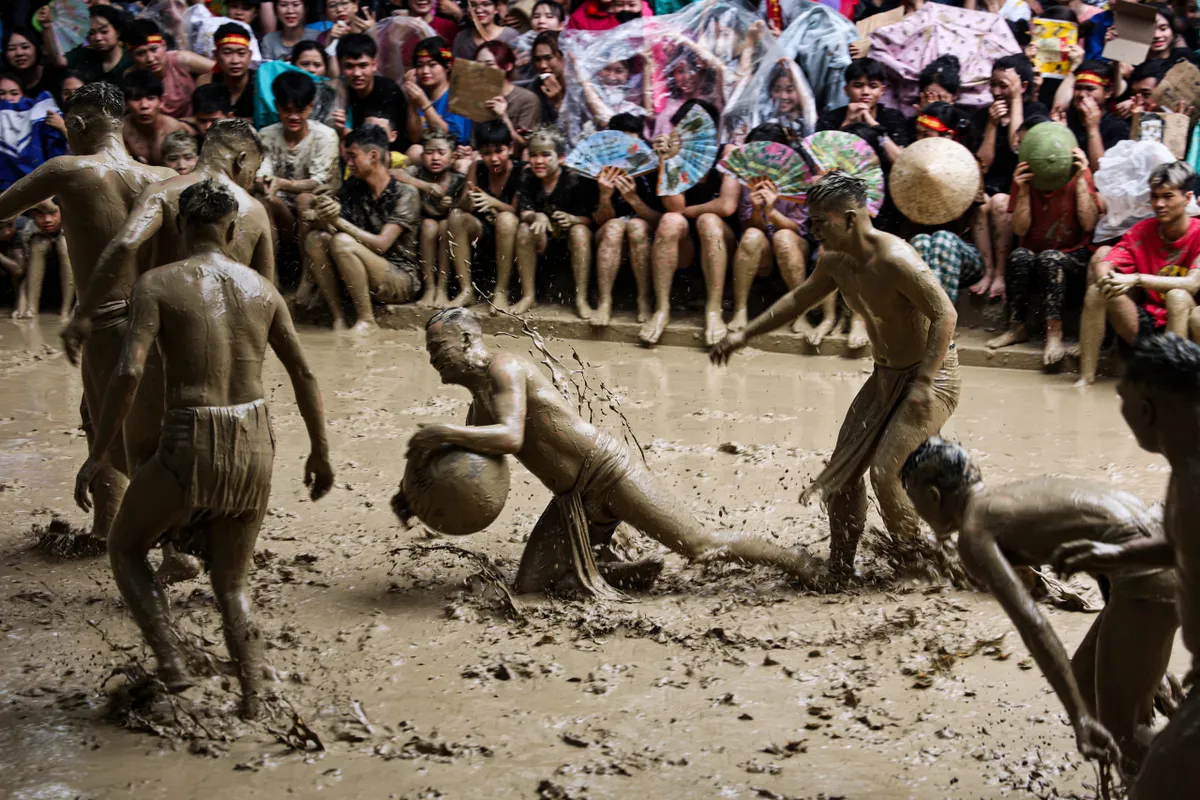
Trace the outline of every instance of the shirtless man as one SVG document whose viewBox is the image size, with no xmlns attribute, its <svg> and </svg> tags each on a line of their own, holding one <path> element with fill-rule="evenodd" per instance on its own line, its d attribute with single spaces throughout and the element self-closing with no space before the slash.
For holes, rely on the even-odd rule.
<svg viewBox="0 0 1200 800">
<path fill-rule="evenodd" d="M 998 599 L 1066 709 L 1081 753 L 1087 758 L 1115 759 L 1118 745 L 1131 772 L 1135 773 L 1152 739 L 1153 701 L 1168 666 L 1178 622 L 1174 601 L 1176 585 L 1174 571 L 1166 567 L 1093 571 L 1107 602 L 1070 662 L 1060 641 L 1013 568 L 1046 564 L 1059 546 L 1080 539 L 1108 546 L 1165 541 L 1160 508 L 1148 508 L 1139 498 L 1105 484 L 1069 478 L 1042 477 L 996 487 L 985 485 L 979 470 L 961 446 L 931 436 L 909 456 L 900 475 L 917 513 L 944 539 L 958 531 L 958 551 L 967 570 Z"/>
<path fill-rule="evenodd" d="M 850 406 L 829 465 L 801 495 L 801 503 L 822 492 L 828 507 L 831 531 L 830 573 L 842 577 L 851 576 L 858 542 L 866 523 L 867 498 L 863 475 L 868 469 L 885 525 L 893 536 L 916 537 L 920 521 L 905 495 L 899 476 L 901 465 L 918 444 L 939 431 L 957 405 L 961 385 L 957 355 L 952 339 L 958 315 L 938 280 L 906 241 L 875 229 L 866 208 L 866 184 L 845 172 L 835 171 L 823 176 L 808 193 L 812 233 L 826 248 L 810 276 L 742 330 L 733 332 L 711 349 L 712 361 L 721 364 L 755 337 L 791 322 L 835 290 L 840 291 L 848 306 L 865 319 L 875 361 L 873 373 Z"/>
<path fill-rule="evenodd" d="M 1151 746 L 1130 796 L 1132 800 L 1173 800 L 1194 794 L 1195 787 L 1200 786 L 1200 691 L 1195 684 L 1200 674 L 1200 537 L 1195 534 L 1195 521 L 1200 513 L 1200 463 L 1195 456 L 1200 448 L 1200 345 L 1171 333 L 1138 339 L 1118 389 L 1122 404 L 1122 414 L 1142 449 L 1165 456 L 1171 468 L 1164 515 L 1165 540 L 1137 541 L 1118 545 L 1088 541 L 1065 545 L 1053 557 L 1060 571 L 1105 571 L 1136 566 L 1163 567 L 1174 565 L 1178 578 L 1177 604 L 1183 643 L 1192 655 L 1192 669 L 1184 683 L 1192 685 L 1189 695 Z"/>
<path fill-rule="evenodd" d="M 451 446 L 489 455 L 513 455 L 556 495 L 535 526 L 521 560 L 514 588 L 521 593 L 548 591 L 573 578 L 584 591 L 598 596 L 613 592 L 604 579 L 620 585 L 645 585 L 654 581 L 663 564 L 656 560 L 633 563 L 595 563 L 592 550 L 600 547 L 603 560 L 617 525 L 623 521 L 673 550 L 695 561 L 728 560 L 775 566 L 805 583 L 812 583 L 816 573 L 811 558 L 802 550 L 791 551 L 760 538 L 740 533 L 712 533 L 705 530 L 681 502 L 619 440 L 582 419 L 536 364 L 523 356 L 491 352 L 485 347 L 478 318 L 469 310 L 451 307 L 432 316 L 425 328 L 431 364 L 440 373 L 443 383 L 465 386 L 474 397 L 464 425 L 426 425 L 414 434 L 407 449 L 409 459 L 423 459 L 440 447 Z M 401 493 L 392 502 L 403 522 L 411 515 Z"/>
<path fill-rule="evenodd" d="M 130 157 L 122 141 L 121 133 L 125 102 L 121 92 L 111 84 L 100 82 L 81 86 L 64 104 L 64 121 L 72 154 L 48 160 L 0 195 L 0 220 L 9 218 L 56 195 L 65 218 L 65 234 L 74 281 L 81 295 L 90 289 L 101 249 L 115 236 L 144 187 L 174 174 L 170 170 L 143 166 Z M 97 415 L 107 381 L 119 358 L 126 309 L 109 306 L 95 319 L 96 334 L 82 352 L 82 373 L 84 394 L 85 428 L 91 435 L 89 417 Z M 126 484 L 127 469 L 125 452 L 119 446 L 95 483 L 95 510 L 91 535 L 100 540 L 106 539 Z M 71 362 L 79 362 L 77 348 Z"/>
<path fill-rule="evenodd" d="M 165 537 L 208 562 L 229 652 L 237 665 L 242 691 L 242 715 L 251 719 L 259 713 L 262 677 L 262 636 L 252 619 L 247 581 L 256 540 L 269 499 L 275 446 L 262 385 L 263 360 L 268 346 L 276 353 L 289 375 L 312 445 L 303 476 L 314 501 L 327 494 L 332 482 L 321 396 L 282 297 L 269 281 L 225 256 L 238 233 L 239 200 L 218 182 L 210 178 L 183 191 L 179 199 L 184 260 L 148 271 L 138 279 L 131 301 L 132 317 L 120 362 L 107 389 L 90 454 L 76 480 L 75 499 L 85 511 L 90 505 L 88 493 L 130 408 L 150 352 L 157 344 L 165 366 L 166 413 L 156 454 L 135 471 L 109 540 L 110 561 L 122 596 L 154 652 L 160 679 L 172 693 L 193 684 L 175 633 L 171 629 L 165 593 L 156 584 L 146 554 Z"/>
<path fill-rule="evenodd" d="M 128 110 L 123 126 L 123 137 L 130 154 L 139 161 L 156 166 L 166 166 L 162 151 L 163 140 L 171 133 L 190 130 L 186 124 L 166 114 L 163 109 L 163 87 L 161 79 L 152 73 L 142 70 L 132 70 L 125 76 L 124 89 Z"/>
</svg>

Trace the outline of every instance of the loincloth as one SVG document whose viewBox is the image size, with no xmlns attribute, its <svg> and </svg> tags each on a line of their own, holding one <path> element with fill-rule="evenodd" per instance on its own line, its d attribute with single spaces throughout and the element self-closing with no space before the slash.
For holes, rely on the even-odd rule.
<svg viewBox="0 0 1200 800">
<path fill-rule="evenodd" d="M 611 537 L 620 521 L 609 510 L 608 497 L 612 489 L 629 474 L 630 452 L 624 444 L 604 431 L 598 431 L 591 450 L 584 459 L 574 487 L 568 492 L 556 496 L 555 502 L 560 512 L 571 546 L 574 574 L 584 591 L 598 597 L 613 599 L 623 598 L 622 594 L 608 585 L 598 571 L 593 550 L 593 533 L 598 534 L 597 538 Z"/>
<path fill-rule="evenodd" d="M 871 375 L 853 400 L 841 427 L 831 459 L 825 468 L 800 495 L 800 502 L 805 503 L 818 494 L 827 498 L 860 478 L 868 469 L 882 438 L 905 399 L 910 385 L 919 371 L 920 364 L 904 369 L 894 369 L 876 363 Z M 941 402 L 951 409 L 956 407 L 961 384 L 957 351 L 952 342 L 940 369 L 933 381 L 934 402 Z"/>
<path fill-rule="evenodd" d="M 169 535 L 181 550 L 206 557 L 206 543 L 195 540 L 195 527 L 202 523 L 228 519 L 250 521 L 264 513 L 269 498 L 275 447 L 275 441 L 265 401 L 261 399 L 240 405 L 174 408 L 165 411 L 157 457 L 164 468 L 174 476 L 184 496 L 185 522 Z"/>
<path fill-rule="evenodd" d="M 130 313 L 130 300 L 123 299 L 109 302 L 99 305 L 91 317 L 92 331 L 101 331 L 110 329 L 121 325 L 128 321 Z"/>
</svg>

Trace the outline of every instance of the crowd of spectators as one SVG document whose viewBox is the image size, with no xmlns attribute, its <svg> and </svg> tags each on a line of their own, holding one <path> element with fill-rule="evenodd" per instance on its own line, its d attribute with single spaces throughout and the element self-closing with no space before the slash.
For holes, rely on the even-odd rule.
<svg viewBox="0 0 1200 800">
<path fill-rule="evenodd" d="M 198 164 L 209 125 L 226 116 L 252 119 L 267 151 L 254 189 L 273 217 L 280 277 L 301 304 L 325 309 L 341 327 L 347 298 L 359 326 L 370 327 L 378 304 L 489 304 L 523 313 L 537 302 L 561 302 L 603 327 L 621 307 L 636 310 L 644 344 L 657 343 L 675 308 L 703 310 L 707 344 L 746 324 L 750 310 L 803 281 L 822 249 L 808 232 L 806 208 L 768 182 L 747 186 L 716 165 L 724 154 L 749 142 L 776 142 L 801 151 L 805 137 L 831 129 L 855 134 L 873 151 L 885 178 L 906 147 L 932 136 L 958 141 L 978 161 L 982 189 L 963 217 L 934 227 L 906 218 L 888 192 L 875 226 L 910 240 L 949 293 L 1005 305 L 1006 330 L 990 343 L 1003 348 L 1045 331 L 1047 365 L 1065 354 L 1063 319 L 1083 313 L 1085 371 L 1106 317 L 1124 341 L 1153 328 L 1200 334 L 1194 298 L 1200 287 L 1200 224 L 1192 217 L 1194 172 L 1181 152 L 1129 193 L 1149 196 L 1122 228 L 1103 224 L 1112 197 L 1096 173 L 1118 169 L 1137 114 L 1195 109 L 1159 107 L 1154 89 L 1180 62 L 1200 63 L 1195 6 L 1159 5 L 1145 60 L 1133 65 L 1103 58 L 1105 43 L 1119 36 L 1113 10 L 1103 0 L 880 0 L 695 0 L 522 0 L 223 0 L 87 1 L 86 20 L 57 17 L 71 4 L 34 2 L 4 11 L 0 89 L 0 191 L 67 147 L 59 106 L 80 85 L 105 80 L 124 90 L 124 143 L 137 160 L 187 173 Z M 566 165 L 572 149 L 597 130 L 618 130 L 642 139 L 665 158 L 681 145 L 675 127 L 699 109 L 720 133 L 703 173 L 680 193 L 663 192 L 655 173 L 633 176 L 612 168 L 591 179 Z M 30 291 L 30 263 L 66 260 L 53 209 L 32 209 L 24 220 L 0 222 L 0 264 L 14 278 L 16 315 L 37 313 L 42 290 Z M 1074 134 L 1073 171 L 1068 184 L 1043 192 L 1018 154 L 1024 135 L 1050 121 Z M 455 102 L 455 64 L 465 60 L 499 70 L 501 91 L 482 101 L 492 119 L 474 118 Z M 946 35 L 944 53 L 899 36 L 917 14 L 921 25 L 986 31 L 987 48 L 965 48 Z M 842 321 L 835 302 L 795 329 L 815 343 Z M 1078 37 L 1050 49 L 1035 36 L 1039 19 L 1071 24 Z M 860 322 L 847 310 L 852 345 L 865 343 Z M 871 35 L 859 24 L 879 13 L 892 17 Z M 69 28 L 84 24 L 87 35 L 73 43 Z"/>
</svg>

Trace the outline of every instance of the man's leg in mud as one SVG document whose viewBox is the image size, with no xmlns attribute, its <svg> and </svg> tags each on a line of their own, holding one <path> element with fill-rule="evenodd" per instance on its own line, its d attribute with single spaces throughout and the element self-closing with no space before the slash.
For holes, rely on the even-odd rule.
<svg viewBox="0 0 1200 800">
<path fill-rule="evenodd" d="M 223 520 L 210 524 L 209 536 L 211 579 L 214 595 L 223 619 L 223 629 L 228 650 L 237 667 L 242 693 L 241 716 L 249 720 L 258 717 L 261 711 L 261 691 L 263 676 L 263 644 L 261 631 L 254 622 L 248 580 L 256 540 L 260 530 L 263 516 L 261 512 L 249 521 Z"/>
<path fill-rule="evenodd" d="M 154 458 L 135 472 L 117 516 L 107 546 L 115 579 L 125 603 L 156 657 L 159 677 L 170 691 L 181 691 L 193 683 L 170 623 L 166 589 L 156 581 L 147 557 L 149 550 L 164 533 L 184 521 L 184 495 L 176 479 Z"/>
<path fill-rule="evenodd" d="M 626 237 L 627 220 L 622 218 L 614 218 L 603 224 L 597 233 L 596 272 L 597 276 L 598 301 L 596 311 L 591 319 L 591 326 L 599 328 L 606 327 L 611 323 L 612 305 L 612 292 L 622 259 Z"/>
<path fill-rule="evenodd" d="M 1200 692 L 1193 688 L 1188 697 L 1174 714 L 1169 723 L 1156 737 L 1145 759 L 1129 796 L 1131 800 L 1178 800 L 1190 796 L 1195 787 L 1200 786 Z"/>
<path fill-rule="evenodd" d="M 513 308 L 512 313 L 518 315 L 526 313 L 536 305 L 536 271 L 539 254 L 545 250 L 547 242 L 547 234 L 535 235 L 528 224 L 521 222 L 516 231 L 516 259 L 522 287 L 522 297 Z"/>
<path fill-rule="evenodd" d="M 518 216 L 509 212 L 500 212 L 495 219 L 497 280 L 494 293 L 492 314 L 509 309 L 510 287 L 519 223 Z"/>
<path fill-rule="evenodd" d="M 440 308 L 451 306 L 449 294 L 450 268 L 450 256 L 448 232 L 449 228 L 449 219 L 437 222 L 437 271 L 438 275 L 437 292 L 434 303 Z"/>
<path fill-rule="evenodd" d="M 122 339 L 102 330 L 85 340 L 82 351 L 81 368 L 85 406 L 88 412 L 88 423 L 85 430 L 89 447 L 94 436 L 95 421 L 99 416 L 108 382 L 120 357 Z M 104 542 L 108 539 L 129 481 L 127 473 L 132 472 L 128 465 L 124 445 L 120 445 L 110 448 L 110 457 L 102 467 L 92 485 L 94 506 L 91 537 Z"/>
<path fill-rule="evenodd" d="M 588 294 L 592 257 L 592 232 L 588 225 L 574 225 L 568 232 L 568 244 L 574 282 L 575 296 L 574 301 L 577 313 L 581 319 L 590 320 L 594 312 L 589 302 Z"/>
<path fill-rule="evenodd" d="M 424 217 L 419 230 L 419 244 L 422 269 L 422 284 L 424 288 L 421 298 L 417 300 L 417 305 L 438 307 L 440 296 L 445 294 L 444 283 L 444 276 L 440 275 L 437 270 L 439 235 L 439 220 Z"/>
<path fill-rule="evenodd" d="M 371 286 L 368 276 L 368 271 L 364 262 L 368 255 L 376 255 L 348 234 L 340 232 L 332 236 L 329 249 L 334 263 L 346 286 L 355 309 L 357 318 L 353 330 L 361 333 L 377 328 L 371 299 Z M 425 287 L 427 296 L 429 288 Z"/>
<path fill-rule="evenodd" d="M 26 308 L 26 316 L 36 318 L 40 312 L 40 303 L 44 279 L 49 252 L 52 246 L 51 240 L 43 234 L 37 233 L 32 236 L 30 242 L 30 253 L 28 269 L 28 276 L 25 282 L 27 303 Z"/>
<path fill-rule="evenodd" d="M 62 300 L 60 314 L 61 318 L 65 321 L 70 317 L 74 304 L 76 289 L 65 235 L 61 234 L 55 239 L 55 246 L 59 262 L 59 272 Z"/>
<path fill-rule="evenodd" d="M 1189 338 L 1189 321 L 1192 313 L 1196 308 L 1196 302 L 1191 293 L 1184 289 L 1174 289 L 1166 292 L 1165 301 L 1168 314 L 1167 318 L 1166 331 L 1173 333 L 1183 338 Z"/>
<path fill-rule="evenodd" d="M 748 323 L 748 300 L 754 278 L 763 272 L 764 261 L 767 273 L 774 262 L 774 252 L 766 233 L 756 228 L 749 228 L 743 232 L 734 255 L 733 266 L 733 315 L 728 326 L 729 330 L 737 331 L 745 328 Z"/>
<path fill-rule="evenodd" d="M 331 249 L 333 236 L 322 230 L 311 230 L 304 241 L 304 248 L 309 260 L 309 271 L 333 317 L 333 330 L 345 330 L 347 326 L 342 310 L 338 289 L 337 273 L 332 261 Z"/>
<path fill-rule="evenodd" d="M 706 286 L 706 302 L 704 332 L 704 347 L 710 347 L 725 338 L 727 330 L 723 317 L 724 286 L 731 253 L 735 243 L 735 237 L 729 225 L 719 215 L 706 213 L 697 218 L 696 224 L 700 242 L 700 258 Z"/>
<path fill-rule="evenodd" d="M 817 570 L 811 557 L 803 548 L 789 549 L 776 544 L 763 537 L 739 532 L 713 532 L 706 530 L 677 495 L 668 489 L 640 462 L 631 460 L 628 473 L 608 493 L 607 504 L 612 515 L 676 552 L 694 561 L 722 560 L 777 567 L 808 585 L 817 583 Z"/>
<path fill-rule="evenodd" d="M 637 322 L 642 325 L 649 319 L 653 309 L 653 288 L 650 274 L 651 270 L 651 260 L 652 240 L 654 231 L 651 223 L 638 217 L 627 221 L 626 227 L 628 242 L 630 263 L 635 281 L 637 296 Z"/>
<path fill-rule="evenodd" d="M 655 311 L 639 331 L 639 340 L 644 345 L 651 346 L 658 343 L 670 320 L 670 299 L 672 283 L 676 270 L 691 263 L 692 247 L 688 220 L 681 214 L 670 212 L 663 215 L 659 223 L 653 244 L 651 264 L 655 301 Z"/>
<path fill-rule="evenodd" d="M 482 232 L 482 223 L 473 215 L 460 209 L 453 209 L 449 216 L 446 239 L 448 254 L 452 260 L 459 285 L 459 293 L 448 302 L 450 306 L 463 307 L 472 305 L 475 301 L 475 293 L 471 277 L 471 262 L 474 242 L 478 240 Z"/>
<path fill-rule="evenodd" d="M 1097 719 L 1115 737 L 1125 760 L 1139 765 L 1145 757 L 1154 736 L 1152 728 L 1154 698 L 1168 667 L 1178 625 L 1177 611 L 1169 596 L 1158 599 L 1130 596 L 1118 586 L 1114 590 L 1097 625 L 1095 702 Z"/>
</svg>

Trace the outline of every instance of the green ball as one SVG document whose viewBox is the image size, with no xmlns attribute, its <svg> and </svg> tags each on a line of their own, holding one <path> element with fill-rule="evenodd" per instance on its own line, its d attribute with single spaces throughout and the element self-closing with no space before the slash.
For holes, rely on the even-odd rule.
<svg viewBox="0 0 1200 800">
<path fill-rule="evenodd" d="M 1024 134 L 1019 151 L 1019 160 L 1029 164 L 1033 173 L 1032 184 L 1034 188 L 1046 192 L 1054 191 L 1063 187 L 1070 181 L 1074 173 L 1073 150 L 1079 145 L 1075 136 L 1065 125 L 1054 122 L 1044 122 L 1035 126 Z"/>
</svg>

